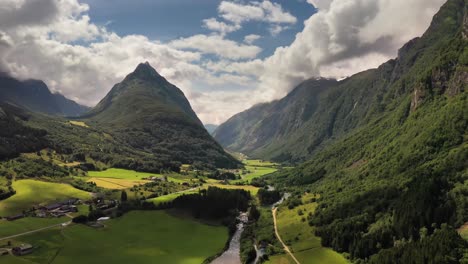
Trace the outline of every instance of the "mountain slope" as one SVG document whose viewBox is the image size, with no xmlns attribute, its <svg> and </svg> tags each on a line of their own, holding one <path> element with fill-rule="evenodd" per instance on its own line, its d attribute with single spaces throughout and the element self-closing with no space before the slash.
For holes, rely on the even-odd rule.
<svg viewBox="0 0 468 264">
<path fill-rule="evenodd" d="M 272 158 L 273 153 L 288 151 L 290 149 L 296 149 L 299 153 L 304 140 L 299 134 L 303 131 L 309 120 L 313 118 L 320 111 L 321 97 L 328 92 L 327 89 L 336 85 L 338 82 L 334 80 L 320 79 L 319 80 L 311 79 L 303 83 L 297 87 L 283 99 L 269 103 L 257 105 L 250 109 L 234 116 L 217 128 L 213 135 L 223 146 L 234 151 L 241 152 L 251 155 Z M 293 142 L 293 137 L 296 142 Z"/>
<path fill-rule="evenodd" d="M 105 98 L 83 118 L 85 122 L 107 131 L 112 135 L 134 148 L 145 152 L 152 153 L 162 160 L 193 164 L 198 163 L 208 164 L 218 167 L 236 167 L 239 163 L 223 150 L 221 146 L 214 141 L 203 126 L 180 89 L 170 83 L 156 72 L 148 63 L 138 65 L 134 72 L 130 74 L 120 83 L 115 85 Z"/>
<path fill-rule="evenodd" d="M 38 112 L 52 115 L 69 116 L 78 116 L 89 110 L 89 108 L 78 104 L 75 102 L 66 98 L 60 94 L 52 94 L 44 82 L 37 80 L 32 80 L 20 81 L 8 76 L 0 76 L 0 101 L 16 105 L 34 112 Z"/>
<path fill-rule="evenodd" d="M 344 95 L 350 96 L 347 89 L 341 89 L 346 83 L 360 81 L 362 85 L 353 87 L 354 92 L 360 94 L 372 83 L 383 83 L 378 90 L 377 97 L 364 97 L 362 101 L 371 101 L 374 106 L 364 113 L 354 129 L 330 141 L 312 154 L 310 160 L 290 171 L 282 171 L 268 178 L 270 183 L 294 190 L 299 194 L 306 190 L 320 195 L 319 204 L 316 214 L 307 219 L 322 240 L 322 244 L 341 252 L 346 252 L 360 263 L 466 263 L 467 243 L 454 230 L 468 221 L 468 141 L 468 93 L 468 0 L 449 0 L 434 18 L 427 32 L 420 38 L 414 39 L 402 48 L 397 59 L 387 62 L 378 69 L 359 74 L 344 81 L 334 89 L 339 102 L 346 102 Z M 333 129 L 338 129 L 337 122 L 352 124 L 347 114 L 344 119 L 335 119 Z M 329 109 L 339 116 L 332 103 Z M 349 111 L 349 106 L 345 106 L 338 111 Z"/>
<path fill-rule="evenodd" d="M 385 63 L 378 68 L 359 73 L 339 82 L 323 84 L 323 89 L 316 93 L 305 94 L 295 98 L 293 95 L 299 87 L 312 87 L 313 83 L 307 81 L 301 84 L 286 97 L 273 103 L 259 105 L 236 115 L 223 124 L 215 131 L 214 136 L 223 146 L 233 151 L 242 152 L 253 157 L 283 161 L 301 162 L 306 160 L 330 143 L 352 132 L 382 115 L 387 111 L 394 110 L 405 96 L 412 92 L 416 93 L 412 109 L 416 109 L 424 96 L 429 97 L 440 90 L 449 94 L 455 94 L 459 92 L 455 84 L 464 81 L 466 77 L 460 76 L 445 87 L 439 87 L 424 95 L 417 90 L 414 78 L 407 74 L 409 70 L 421 77 L 425 66 L 434 64 L 431 53 L 447 43 L 449 36 L 453 36 L 460 29 L 454 26 L 455 21 L 450 18 L 446 21 L 436 18 L 444 15 L 444 9 L 436 17 L 428 32 L 423 37 L 414 39 L 400 49 L 398 57 Z M 290 105 L 295 105 L 299 108 L 304 105 L 304 101 L 313 101 L 314 108 L 310 114 L 304 117 L 300 111 L 295 111 L 279 105 L 288 100 Z M 447 73 L 441 72 L 439 78 L 445 78 Z M 287 117 L 290 122 L 285 122 L 283 117 Z M 282 129 L 289 132 L 282 134 Z M 464 12 L 462 7 L 458 12 Z M 460 19 L 459 13 L 456 19 Z"/>
</svg>

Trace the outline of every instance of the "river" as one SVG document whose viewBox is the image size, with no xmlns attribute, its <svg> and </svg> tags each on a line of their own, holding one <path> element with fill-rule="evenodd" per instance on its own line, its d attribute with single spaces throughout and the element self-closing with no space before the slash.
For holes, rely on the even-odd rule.
<svg viewBox="0 0 468 264">
<path fill-rule="evenodd" d="M 238 218 L 239 219 L 239 223 L 237 225 L 237 229 L 231 239 L 228 250 L 227 250 L 220 256 L 211 262 L 211 264 L 241 264 L 240 253 L 240 241 L 241 235 L 244 230 L 244 225 L 248 222 L 248 218 L 247 213 L 241 213 Z"/>
</svg>

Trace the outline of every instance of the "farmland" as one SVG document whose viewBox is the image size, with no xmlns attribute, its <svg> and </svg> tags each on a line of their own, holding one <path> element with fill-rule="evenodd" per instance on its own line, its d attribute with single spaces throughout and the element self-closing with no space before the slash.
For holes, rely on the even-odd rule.
<svg viewBox="0 0 468 264">
<path fill-rule="evenodd" d="M 21 180 L 13 182 L 12 186 L 16 190 L 16 194 L 7 199 L 0 202 L 0 216 L 7 216 L 20 213 L 24 210 L 30 209 L 32 206 L 47 203 L 63 200 L 72 197 L 82 199 L 86 199 L 90 198 L 89 193 L 76 189 L 67 184 L 54 183 L 32 180 Z"/>
<path fill-rule="evenodd" d="M 164 211 L 133 211 L 120 218 L 114 219 L 106 222 L 106 227 L 102 229 L 95 229 L 81 225 L 76 225 L 60 230 L 50 230 L 24 237 L 15 243 L 30 243 L 38 246 L 38 250 L 23 259 L 38 263 L 62 263 L 66 264 L 83 263 L 102 263 L 103 258 L 109 263 L 170 263 L 199 264 L 209 257 L 221 251 L 228 238 L 227 228 L 220 226 L 210 226 L 190 219 L 175 217 Z"/>
<path fill-rule="evenodd" d="M 244 162 L 245 168 L 247 172 L 246 174 L 242 175 L 242 180 L 245 181 L 250 182 L 252 179 L 260 177 L 274 172 L 277 171 L 276 166 L 277 164 L 269 162 L 258 160 L 245 160 Z"/>
<path fill-rule="evenodd" d="M 328 264 L 344 264 L 348 262 L 343 256 L 330 249 L 322 247 L 320 238 L 314 235 L 314 227 L 310 227 L 307 220 L 307 216 L 314 213 L 317 206 L 317 202 L 311 202 L 311 199 L 317 197 L 311 194 L 306 194 L 302 196 L 302 204 L 292 209 L 288 209 L 287 205 L 281 205 L 278 210 L 277 217 L 278 230 L 281 237 L 291 250 L 296 258 L 302 263 L 307 264 L 321 263 Z M 271 264 L 284 263 L 293 263 L 295 262 L 288 261 L 289 257 L 283 256 L 278 256 L 271 259 Z"/>
<path fill-rule="evenodd" d="M 89 182 L 94 182 L 97 186 L 102 187 L 108 189 L 125 189 L 133 187 L 134 185 L 145 184 L 143 183 L 148 183 L 150 181 L 142 180 L 135 180 L 119 179 L 103 177 L 101 178 L 95 177 L 91 177 L 86 181 Z"/>
</svg>

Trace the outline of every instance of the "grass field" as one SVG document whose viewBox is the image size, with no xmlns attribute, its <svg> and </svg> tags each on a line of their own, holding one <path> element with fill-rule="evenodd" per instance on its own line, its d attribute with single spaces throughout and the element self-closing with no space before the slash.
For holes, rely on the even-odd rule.
<svg viewBox="0 0 468 264">
<path fill-rule="evenodd" d="M 187 194 L 191 194 L 198 193 L 198 190 L 187 190 L 187 191 L 175 193 L 170 194 L 146 200 L 152 202 L 157 205 L 164 202 L 169 202 L 182 195 Z"/>
<path fill-rule="evenodd" d="M 243 163 L 248 166 L 265 167 L 272 167 L 278 165 L 278 164 L 272 162 L 259 160 L 244 160 Z"/>
<path fill-rule="evenodd" d="M 465 223 L 463 226 L 458 229 L 459 234 L 466 240 L 468 240 L 468 223 Z"/>
<path fill-rule="evenodd" d="M 308 225 L 307 216 L 310 213 L 314 214 L 317 204 L 315 203 L 310 203 L 310 199 L 315 196 L 311 194 L 307 194 L 302 197 L 304 205 L 302 205 L 290 210 L 284 205 L 280 207 L 277 213 L 277 218 L 278 230 L 283 240 L 293 252 L 296 258 L 303 264 L 342 264 L 349 263 L 342 255 L 330 249 L 322 247 L 320 238 L 314 235 L 314 228 Z M 285 258 L 278 258 L 274 261 L 286 261 Z M 303 215 L 299 215 L 299 211 L 302 211 Z M 270 262 L 275 264 L 282 262 Z"/>
<path fill-rule="evenodd" d="M 244 160 L 243 162 L 245 166 L 245 169 L 250 172 L 244 175 L 241 175 L 242 179 L 241 180 L 233 181 L 236 182 L 240 182 L 245 181 L 250 182 L 252 179 L 260 177 L 277 171 L 275 167 L 277 164 L 270 162 L 258 160 Z"/>
<path fill-rule="evenodd" d="M 89 171 L 88 176 L 96 178 L 110 178 L 126 180 L 141 180 L 144 178 L 148 178 L 152 176 L 160 177 L 164 176 L 163 175 L 156 173 L 139 172 L 131 170 L 121 169 L 115 168 L 111 168 L 103 171 Z M 181 175 L 169 174 L 171 175 L 164 175 L 167 176 L 169 181 L 180 183 L 188 181 L 189 178 Z"/>
<path fill-rule="evenodd" d="M 88 174 L 90 177 L 103 178 L 112 178 L 130 180 L 140 180 L 143 178 L 147 178 L 152 176 L 156 176 L 159 177 L 163 175 L 154 173 L 139 172 L 131 170 L 112 168 L 106 170 L 102 171 L 89 171 Z"/>
<path fill-rule="evenodd" d="M 201 263 L 208 257 L 221 252 L 228 238 L 227 228 L 220 226 L 212 226 L 191 220 L 175 217 L 164 211 L 133 211 L 120 218 L 108 221 L 104 229 L 94 229 L 81 225 L 75 225 L 61 230 L 49 230 L 22 238 L 15 243 L 26 242 L 38 247 L 34 253 L 22 258 L 38 263 L 56 263 L 64 264 L 87 263 L 93 264 L 110 263 L 166 263 L 197 264 Z"/>
<path fill-rule="evenodd" d="M 68 184 L 52 183 L 33 180 L 19 180 L 12 183 L 14 189 L 16 190 L 16 194 L 5 200 L 0 201 L 0 216 L 8 216 L 20 213 L 24 210 L 31 208 L 32 206 L 59 201 L 72 197 L 82 199 L 86 199 L 90 198 L 90 194 L 86 192 L 76 189 Z"/>
<path fill-rule="evenodd" d="M 69 121 L 69 123 L 73 125 L 82 127 L 86 128 L 90 128 L 89 127 L 85 122 L 79 121 Z"/>
<path fill-rule="evenodd" d="M 105 178 L 92 177 L 88 179 L 87 178 L 87 182 L 92 182 L 96 183 L 97 186 L 109 189 L 125 189 L 133 187 L 135 185 L 144 184 L 149 182 L 151 181 L 141 180 L 129 180 L 125 179 Z"/>
<path fill-rule="evenodd" d="M 206 188 L 210 186 L 215 187 L 226 189 L 242 189 L 251 192 L 252 195 L 256 195 L 258 191 L 258 189 L 260 188 L 249 185 L 227 185 L 216 183 L 212 183 L 204 185 Z"/>
<path fill-rule="evenodd" d="M 42 228 L 69 221 L 70 219 L 66 217 L 58 218 L 42 218 L 28 217 L 17 220 L 13 221 L 0 221 L 0 238 L 6 237 Z M 0 244 L 2 244 L 2 241 L 0 241 Z"/>
</svg>

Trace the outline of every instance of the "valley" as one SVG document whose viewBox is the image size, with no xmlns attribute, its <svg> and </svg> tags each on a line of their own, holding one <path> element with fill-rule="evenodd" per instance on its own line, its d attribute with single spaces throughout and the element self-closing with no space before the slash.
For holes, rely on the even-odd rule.
<svg viewBox="0 0 468 264">
<path fill-rule="evenodd" d="M 187 38 L 182 34 L 168 43 L 133 34 L 121 37 L 110 29 L 126 19 L 89 28 L 91 38 L 73 39 L 74 27 L 96 23 L 86 13 L 90 7 L 76 0 L 62 1 L 50 0 L 51 5 L 71 4 L 68 8 L 38 22 L 71 29 L 63 35 L 43 28 L 27 31 L 28 23 L 6 32 L 0 24 L 0 264 L 148 263 L 195 264 L 468 264 L 468 0 L 419 1 L 411 4 L 424 6 L 424 15 L 435 14 L 415 39 L 416 26 L 407 25 L 407 33 L 391 34 L 397 24 L 378 12 L 390 12 L 404 23 L 414 20 L 413 13 L 423 16 L 422 11 L 407 7 L 404 1 L 238 1 L 220 1 L 212 18 L 203 20 L 203 29 L 212 35 L 200 34 Z M 60 43 L 67 45 L 60 57 L 68 62 L 66 74 L 54 68 L 56 61 L 48 61 L 32 72 L 25 63 L 14 62 L 14 53 L 3 52 L 31 39 L 49 45 Z M 253 29 L 242 25 L 247 22 L 265 24 L 270 35 L 248 35 L 236 42 L 225 37 L 232 32 Z M 315 17 L 303 18 L 302 23 L 281 7 L 291 3 L 308 5 Z M 43 3 L 31 0 L 1 6 L 0 12 L 28 7 L 40 11 L 34 4 Z M 282 35 L 297 30 L 296 22 L 304 31 L 291 36 L 292 46 L 282 46 Z M 67 19 L 81 19 L 64 27 L 62 12 L 69 13 Z M 86 59 L 67 51 L 77 48 L 87 52 Z M 273 49 L 264 44 L 279 45 L 271 58 L 262 54 Z M 17 40 L 36 31 L 47 36 Z M 42 58 L 32 50 L 21 57 Z M 123 62 L 110 65 L 115 54 Z M 118 48 L 106 48 L 105 42 L 113 42 Z M 48 68 L 47 76 L 37 76 L 43 68 Z M 86 88 L 78 78 L 89 78 Z M 361 65 L 376 65 L 359 72 Z"/>
</svg>

